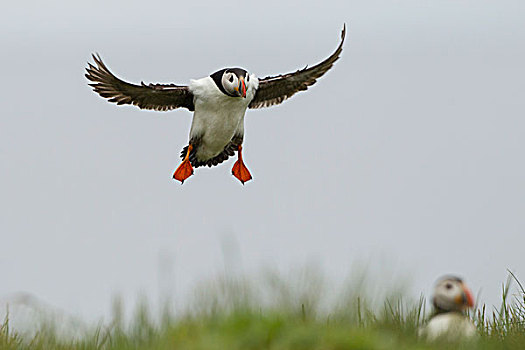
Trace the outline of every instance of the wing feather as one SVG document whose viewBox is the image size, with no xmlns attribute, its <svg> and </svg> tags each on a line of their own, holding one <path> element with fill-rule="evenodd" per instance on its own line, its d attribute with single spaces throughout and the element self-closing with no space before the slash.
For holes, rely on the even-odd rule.
<svg viewBox="0 0 525 350">
<path fill-rule="evenodd" d="M 96 66 L 88 62 L 85 77 L 93 83 L 88 84 L 101 96 L 119 105 L 124 104 L 129 104 L 137 106 L 142 109 L 149 109 L 159 111 L 166 111 L 182 107 L 192 111 L 194 110 L 193 95 L 187 86 L 181 86 L 173 84 L 145 84 L 141 81 L 141 85 L 130 84 L 114 76 L 99 56 L 92 54 Z"/>
<path fill-rule="evenodd" d="M 249 106 L 251 109 L 267 107 L 279 104 L 291 97 L 297 92 L 307 90 L 309 86 L 313 85 L 316 81 L 330 69 L 339 58 L 342 51 L 346 32 L 346 26 L 343 26 L 341 34 L 341 41 L 338 47 L 331 56 L 318 64 L 309 68 L 308 66 L 301 70 L 291 73 L 275 76 L 270 76 L 259 80 L 259 86 L 254 97 Z"/>
</svg>

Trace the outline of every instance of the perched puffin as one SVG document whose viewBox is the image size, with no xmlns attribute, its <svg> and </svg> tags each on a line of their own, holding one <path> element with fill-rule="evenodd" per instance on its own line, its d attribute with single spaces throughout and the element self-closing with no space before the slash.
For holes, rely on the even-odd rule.
<svg viewBox="0 0 525 350">
<path fill-rule="evenodd" d="M 434 313 L 425 327 L 420 330 L 420 334 L 430 340 L 434 340 L 443 337 L 450 340 L 455 340 L 467 338 L 471 338 L 476 335 L 476 328 L 472 321 L 463 313 L 469 308 L 474 307 L 474 299 L 470 290 L 460 278 L 453 276 L 447 276 L 440 279 L 436 284 L 433 297 L 433 301 Z"/>
<path fill-rule="evenodd" d="M 193 168 L 206 165 L 210 167 L 221 163 L 238 152 L 238 158 L 232 169 L 232 174 L 243 184 L 253 178 L 242 159 L 242 146 L 244 135 L 244 116 L 247 109 L 263 108 L 279 104 L 296 93 L 305 90 L 330 69 L 341 54 L 346 31 L 343 25 L 340 43 L 334 53 L 317 65 L 290 73 L 258 79 L 255 75 L 241 68 L 228 68 L 222 69 L 204 78 L 190 81 L 189 86 L 170 84 L 147 84 L 136 85 L 125 82 L 113 75 L 98 55 L 93 54 L 95 65 L 88 63 L 86 78 L 91 81 L 90 86 L 101 96 L 117 104 L 131 104 L 143 109 L 166 111 L 182 107 L 194 112 L 189 138 L 188 146 L 184 147 L 181 154 L 182 162 L 172 176 L 182 183 L 194 173 Z"/>
</svg>

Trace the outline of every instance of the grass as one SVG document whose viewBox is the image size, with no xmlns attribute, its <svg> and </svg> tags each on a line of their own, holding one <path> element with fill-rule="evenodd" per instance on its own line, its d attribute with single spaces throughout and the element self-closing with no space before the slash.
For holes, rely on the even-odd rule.
<svg viewBox="0 0 525 350">
<path fill-rule="evenodd" d="M 371 296 L 370 292 L 364 293 L 364 283 L 357 283 L 329 303 L 323 302 L 327 297 L 323 290 L 324 280 L 316 274 L 303 273 L 291 278 L 282 278 L 272 273 L 259 284 L 240 278 L 221 278 L 213 282 L 198 287 L 192 306 L 182 315 L 174 316 L 168 313 L 156 318 L 152 317 L 145 302 L 139 304 L 131 321 L 126 323 L 122 317 L 122 306 L 117 302 L 114 308 L 113 319 L 109 325 L 99 326 L 75 338 L 59 336 L 52 325 L 48 325 L 31 336 L 19 334 L 10 329 L 8 315 L 0 328 L 0 349 L 151 349 L 212 350 L 216 349 L 241 350 L 329 350 L 364 349 L 525 349 L 525 289 L 511 272 L 507 281 L 502 287 L 502 305 L 496 310 L 489 312 L 484 304 L 470 315 L 479 329 L 479 338 L 467 341 L 429 343 L 417 338 L 417 330 L 427 319 L 424 297 L 414 301 L 403 299 L 398 292 L 364 300 L 363 295 Z M 514 284 L 516 293 L 510 293 Z"/>
</svg>

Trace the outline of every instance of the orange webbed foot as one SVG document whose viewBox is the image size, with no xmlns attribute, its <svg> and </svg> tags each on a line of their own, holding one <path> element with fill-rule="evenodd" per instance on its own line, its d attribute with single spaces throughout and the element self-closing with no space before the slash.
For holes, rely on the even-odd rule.
<svg viewBox="0 0 525 350">
<path fill-rule="evenodd" d="M 182 185 L 186 179 L 192 175 L 193 175 L 194 171 L 192 166 L 189 160 L 185 159 L 179 166 L 176 170 L 173 175 L 173 178 L 179 181 L 180 181 Z"/>
<path fill-rule="evenodd" d="M 252 177 L 248 169 L 245 165 L 241 158 L 235 162 L 235 163 L 232 169 L 232 173 L 244 186 L 244 183 L 252 179 Z"/>
<path fill-rule="evenodd" d="M 186 155 L 183 161 L 176 170 L 173 175 L 173 178 L 179 181 L 180 181 L 182 185 L 186 179 L 192 175 L 193 175 L 194 171 L 189 159 L 190 154 L 193 148 L 191 144 L 188 147 Z"/>
<path fill-rule="evenodd" d="M 249 171 L 245 165 L 243 161 L 242 154 L 242 145 L 238 145 L 238 159 L 235 163 L 232 169 L 232 173 L 244 186 L 244 183 L 252 179 L 252 177 Z"/>
</svg>

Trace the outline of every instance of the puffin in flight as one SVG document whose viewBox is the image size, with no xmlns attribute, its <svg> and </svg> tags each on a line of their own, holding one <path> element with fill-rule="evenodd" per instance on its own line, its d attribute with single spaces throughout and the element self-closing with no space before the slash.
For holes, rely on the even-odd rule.
<svg viewBox="0 0 525 350">
<path fill-rule="evenodd" d="M 468 309 L 474 307 L 474 299 L 471 292 L 462 279 L 455 276 L 447 276 L 440 279 L 436 284 L 433 297 L 433 301 L 434 313 L 425 327 L 419 330 L 419 335 L 424 337 L 428 340 L 433 340 L 444 337 L 450 340 L 455 340 L 471 338 L 476 335 L 476 328 L 472 321 L 463 313 Z"/>
<path fill-rule="evenodd" d="M 181 154 L 182 162 L 173 174 L 173 178 L 182 183 L 194 173 L 193 167 L 218 165 L 238 152 L 238 158 L 232 169 L 232 174 L 243 184 L 253 178 L 242 159 L 242 146 L 244 135 L 244 117 L 246 110 L 267 107 L 279 104 L 291 97 L 297 92 L 305 90 L 330 69 L 341 54 L 346 30 L 343 25 L 340 44 L 330 56 L 318 64 L 292 73 L 271 76 L 261 79 L 241 68 L 228 68 L 222 69 L 204 78 L 190 81 L 190 85 L 160 84 L 137 85 L 128 83 L 116 77 L 107 67 L 98 55 L 93 54 L 95 65 L 88 63 L 85 76 L 92 83 L 88 84 L 102 97 L 117 104 L 131 104 L 143 109 L 166 111 L 182 107 L 194 112 L 190 132 L 188 145 L 184 147 Z"/>
</svg>

